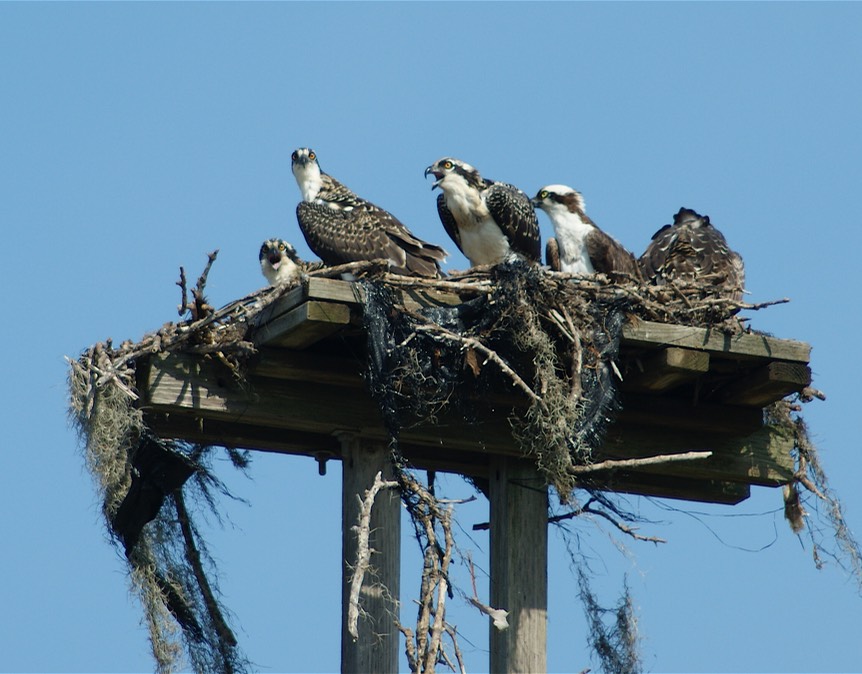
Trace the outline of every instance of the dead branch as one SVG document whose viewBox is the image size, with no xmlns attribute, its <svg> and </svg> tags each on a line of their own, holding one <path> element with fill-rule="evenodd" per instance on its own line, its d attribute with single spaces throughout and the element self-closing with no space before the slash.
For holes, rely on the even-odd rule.
<svg viewBox="0 0 862 674">
<path fill-rule="evenodd" d="M 380 258 L 376 259 L 360 261 L 331 266 L 324 266 L 308 271 L 308 277 L 325 278 L 337 278 L 345 274 L 354 275 L 372 271 L 378 271 L 388 269 L 390 265 L 390 260 L 386 258 Z"/>
<path fill-rule="evenodd" d="M 181 288 L 181 303 L 178 309 L 179 316 L 183 316 L 188 309 L 187 296 L 187 283 L 184 268 L 180 265 L 180 279 L 175 283 Z"/>
<path fill-rule="evenodd" d="M 371 555 L 375 551 L 369 547 L 370 527 L 370 522 L 372 507 L 377 494 L 382 489 L 397 488 L 397 482 L 383 480 L 379 470 L 371 487 L 365 491 L 365 497 L 361 499 L 358 494 L 356 496 L 360 504 L 360 515 L 358 525 L 354 525 L 353 530 L 357 532 L 357 558 L 353 570 L 350 587 L 348 609 L 348 630 L 354 641 L 358 639 L 358 620 L 360 612 L 359 599 L 365 575 L 369 568 Z"/>
<path fill-rule="evenodd" d="M 712 455 L 712 451 L 692 451 L 678 454 L 667 454 L 635 459 L 615 460 L 608 460 L 592 464 L 569 466 L 568 471 L 573 474 L 583 474 L 597 471 L 624 468 L 632 468 L 672 462 L 696 460 L 708 458 Z"/>
<path fill-rule="evenodd" d="M 384 278 L 387 283 L 404 288 L 422 288 L 460 293 L 461 292 L 482 293 L 486 294 L 492 291 L 493 287 L 489 279 L 466 282 L 453 281 L 449 280 L 414 277 L 406 277 L 406 276 L 387 273 Z"/>
</svg>

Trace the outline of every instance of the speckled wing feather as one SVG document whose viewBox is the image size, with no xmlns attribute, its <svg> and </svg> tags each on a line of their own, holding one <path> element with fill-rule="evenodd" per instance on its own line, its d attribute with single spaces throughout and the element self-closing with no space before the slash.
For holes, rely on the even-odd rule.
<svg viewBox="0 0 862 674">
<path fill-rule="evenodd" d="M 485 202 L 492 216 L 508 239 L 512 250 L 534 261 L 540 261 L 541 247 L 538 218 L 528 196 L 515 186 L 500 182 L 490 182 L 484 194 Z"/>
<path fill-rule="evenodd" d="M 666 225 L 655 234 L 639 262 L 645 279 L 656 284 L 664 284 L 668 279 L 678 278 L 691 281 L 698 280 L 705 286 L 714 286 L 722 293 L 733 299 L 740 299 L 744 283 L 744 268 L 742 258 L 728 247 L 725 237 L 709 221 L 708 216 L 700 216 L 689 209 L 679 209 L 673 225 Z M 696 220 L 700 226 L 692 226 Z"/>
<path fill-rule="evenodd" d="M 357 261 L 384 258 L 390 259 L 393 273 L 431 277 L 440 276 L 439 263 L 446 258 L 446 253 L 442 248 L 425 242 L 413 236 L 400 221 L 386 211 L 366 201 L 358 199 L 351 210 L 338 210 L 326 205 L 302 202 L 297 207 L 297 220 L 311 250 L 329 266 Z"/>
</svg>

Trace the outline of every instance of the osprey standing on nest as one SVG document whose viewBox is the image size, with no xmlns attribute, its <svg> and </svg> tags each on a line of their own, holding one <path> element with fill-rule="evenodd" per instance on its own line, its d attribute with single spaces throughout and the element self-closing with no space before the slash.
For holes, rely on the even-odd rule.
<svg viewBox="0 0 862 674">
<path fill-rule="evenodd" d="M 712 287 L 717 295 L 739 301 L 744 287 L 744 268 L 741 256 L 729 248 L 723 235 L 711 224 L 708 216 L 702 216 L 692 209 L 681 208 L 675 216 L 673 225 L 666 225 L 655 234 L 639 262 L 645 281 L 660 285 L 677 278 L 701 283 L 706 291 Z"/>
<path fill-rule="evenodd" d="M 440 264 L 448 254 L 441 248 L 418 239 L 392 214 L 359 197 L 335 179 L 321 171 L 315 152 L 307 148 L 300 148 L 292 153 L 292 170 L 302 195 L 302 200 L 297 207 L 297 217 L 300 228 L 310 248 L 326 265 L 331 266 L 359 261 L 387 258 L 391 261 L 391 271 L 399 274 L 434 278 L 440 276 Z"/>
<path fill-rule="evenodd" d="M 548 215 L 553 225 L 556 237 L 548 240 L 546 247 L 546 262 L 552 270 L 570 273 L 584 274 L 617 272 L 630 274 L 636 278 L 641 277 L 634 256 L 617 241 L 598 227 L 585 213 L 585 205 L 582 195 L 572 188 L 564 185 L 549 185 L 540 189 L 532 202 L 535 207 L 540 208 Z"/>
<path fill-rule="evenodd" d="M 425 170 L 425 175 L 433 174 L 436 180 L 431 189 L 439 187 L 442 191 L 437 200 L 438 213 L 444 228 L 473 266 L 500 263 L 512 253 L 516 253 L 531 261 L 539 261 L 541 252 L 538 220 L 528 197 L 524 192 L 510 184 L 484 179 L 470 164 L 448 157 L 439 160 Z"/>
</svg>

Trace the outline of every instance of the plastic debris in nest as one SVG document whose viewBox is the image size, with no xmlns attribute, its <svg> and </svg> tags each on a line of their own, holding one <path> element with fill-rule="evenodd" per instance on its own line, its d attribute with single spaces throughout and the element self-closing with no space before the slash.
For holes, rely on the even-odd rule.
<svg viewBox="0 0 862 674">
<path fill-rule="evenodd" d="M 520 399 L 512 398 L 513 406 L 524 410 L 512 416 L 513 433 L 525 454 L 532 457 L 563 500 L 567 500 L 576 482 L 568 467 L 590 462 L 592 451 L 601 444 L 605 428 L 617 407 L 615 373 L 622 327 L 633 303 L 625 294 L 598 298 L 591 288 L 584 291 L 575 283 L 560 284 L 538 266 L 515 260 L 492 268 L 490 290 L 455 306 L 410 310 L 398 303 L 397 295 L 383 281 L 365 280 L 365 326 L 368 337 L 368 382 L 393 439 L 401 427 L 432 418 L 445 405 L 460 412 L 468 424 L 482 414 L 478 402 L 491 393 L 521 392 Z"/>
</svg>

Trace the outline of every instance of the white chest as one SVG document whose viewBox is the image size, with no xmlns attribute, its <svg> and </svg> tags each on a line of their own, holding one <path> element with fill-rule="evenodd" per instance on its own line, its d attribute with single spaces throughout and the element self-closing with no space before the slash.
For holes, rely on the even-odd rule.
<svg viewBox="0 0 862 674">
<path fill-rule="evenodd" d="M 292 260 L 285 258 L 274 266 L 270 264 L 268 260 L 265 258 L 261 260 L 261 268 L 264 276 L 271 285 L 275 286 L 295 281 L 299 278 L 300 274 L 299 268 Z"/>
<path fill-rule="evenodd" d="M 560 251 L 560 261 L 561 271 L 569 273 L 592 274 L 595 270 L 589 256 L 586 245 L 586 238 L 594 228 L 583 222 L 576 216 L 566 213 L 551 217 Z"/>
<path fill-rule="evenodd" d="M 489 217 L 483 220 L 459 227 L 461 248 L 473 266 L 500 263 L 510 253 L 510 245 L 508 240 L 494 221 Z"/>
<path fill-rule="evenodd" d="M 461 249 L 473 265 L 498 264 L 510 253 L 510 243 L 493 219 L 480 193 L 460 181 L 451 181 L 445 187 L 446 203 L 454 218 L 459 230 Z"/>
</svg>

